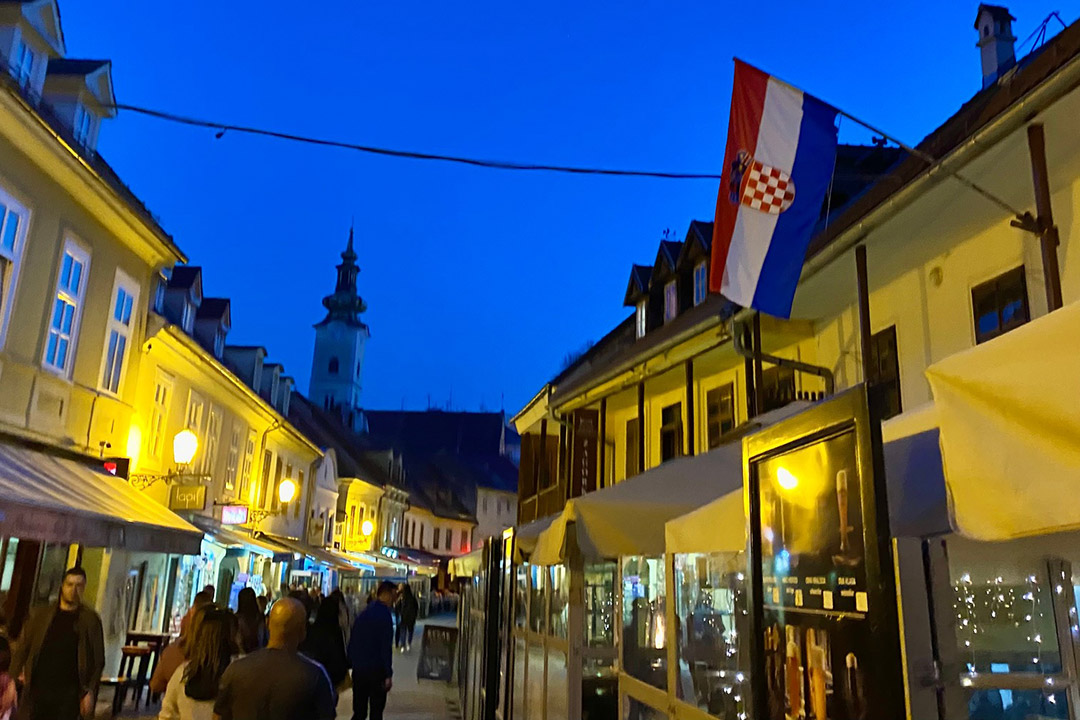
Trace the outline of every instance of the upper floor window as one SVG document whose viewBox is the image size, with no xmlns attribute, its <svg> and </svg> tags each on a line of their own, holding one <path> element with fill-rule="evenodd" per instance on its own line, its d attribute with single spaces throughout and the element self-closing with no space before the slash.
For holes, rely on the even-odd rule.
<svg viewBox="0 0 1080 720">
<path fill-rule="evenodd" d="M 53 305 L 44 357 L 45 366 L 66 376 L 70 376 L 78 330 L 82 310 L 89 263 L 89 254 L 69 238 L 65 243 L 57 283 L 57 288 Z"/>
<path fill-rule="evenodd" d="M 683 424 L 681 403 L 675 403 L 662 409 L 662 423 L 660 436 L 661 444 L 661 462 L 682 456 L 683 452 Z"/>
<path fill-rule="evenodd" d="M 883 420 L 899 415 L 902 411 L 901 392 L 898 358 L 896 330 L 894 325 L 872 335 L 870 346 L 870 363 L 875 375 L 875 383 L 885 388 L 885 405 L 883 409 Z"/>
<path fill-rule="evenodd" d="M 119 394 L 124 368 L 133 328 L 133 309 L 137 301 L 138 289 L 134 281 L 118 269 L 113 294 L 113 301 L 107 325 L 105 352 L 101 384 L 102 389 L 114 394 Z"/>
<path fill-rule="evenodd" d="M 79 104 L 75 109 L 73 132 L 76 141 L 84 145 L 88 145 L 90 141 L 93 127 L 94 117 L 83 105 Z"/>
<path fill-rule="evenodd" d="M 440 543 L 441 535 L 441 528 L 435 527 L 433 530 L 433 549 L 438 549 Z"/>
<path fill-rule="evenodd" d="M 243 428 L 239 422 L 234 422 L 231 429 L 224 482 L 225 491 L 233 492 L 236 486 L 236 479 L 238 474 L 241 445 L 243 438 Z"/>
<path fill-rule="evenodd" d="M 339 359 L 336 357 L 331 357 L 328 363 L 328 372 L 331 374 L 337 374 L 339 371 Z"/>
<path fill-rule="evenodd" d="M 972 306 L 974 315 L 975 339 L 977 344 L 996 337 L 1024 324 L 1030 320 L 1030 314 L 1024 269 L 1022 265 L 972 289 Z"/>
<path fill-rule="evenodd" d="M 469 550 L 469 537 L 468 530 L 461 530 L 460 545 L 460 551 L 463 553 L 467 553 Z"/>
<path fill-rule="evenodd" d="M 640 300 L 636 306 L 635 317 L 636 337 L 640 338 L 644 337 L 646 330 L 647 304 L 646 300 Z"/>
<path fill-rule="evenodd" d="M 708 290 L 707 283 L 707 266 L 705 261 L 702 261 L 694 267 L 693 282 L 693 302 L 695 306 L 701 304 L 706 298 Z"/>
<path fill-rule="evenodd" d="M 181 327 L 185 333 L 191 333 L 195 316 L 195 307 L 189 300 L 185 299 L 183 306 L 181 318 Z"/>
<path fill-rule="evenodd" d="M 639 419 L 636 417 L 627 421 L 625 431 L 626 447 L 625 470 L 625 477 L 629 478 L 634 476 L 641 472 L 641 463 L 640 424 Z"/>
<path fill-rule="evenodd" d="M 23 87 L 27 87 L 32 76 L 35 57 L 35 53 L 24 40 L 20 40 L 17 45 L 13 64 L 12 67 L 13 73 L 16 78 Z"/>
<path fill-rule="evenodd" d="M 723 434 L 734 428 L 735 424 L 734 395 L 734 383 L 728 383 L 708 391 L 706 397 L 707 435 L 708 447 L 712 449 L 718 447 Z"/>
<path fill-rule="evenodd" d="M 664 322 L 672 321 L 678 314 L 678 305 L 677 280 L 671 280 L 664 286 Z"/>
<path fill-rule="evenodd" d="M 203 454 L 203 469 L 206 474 L 213 475 L 216 465 L 222 422 L 222 409 L 212 405 L 208 412 L 205 439 L 205 448 Z"/>
<path fill-rule="evenodd" d="M 174 385 L 171 377 L 158 370 L 155 385 L 150 424 L 150 434 L 148 446 L 150 457 L 161 458 L 167 432 L 167 425 Z"/>
<path fill-rule="evenodd" d="M 445 544 L 444 546 L 445 550 L 450 551 L 452 544 L 452 529 L 448 528 L 445 534 Z"/>
<path fill-rule="evenodd" d="M 215 333 L 214 340 L 214 353 L 216 357 L 221 358 L 223 354 L 225 345 L 225 334 L 223 330 L 219 328 Z"/>
<path fill-rule="evenodd" d="M 13 303 L 14 289 L 18 275 L 24 242 L 27 211 L 0 189 L 0 346 L 2 346 Z"/>
</svg>

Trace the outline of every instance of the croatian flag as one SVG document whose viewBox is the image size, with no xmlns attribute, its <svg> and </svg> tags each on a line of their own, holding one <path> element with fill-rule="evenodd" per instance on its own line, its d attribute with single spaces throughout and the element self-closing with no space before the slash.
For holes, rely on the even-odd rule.
<svg viewBox="0 0 1080 720">
<path fill-rule="evenodd" d="M 721 182 L 716 209 L 711 261 L 710 291 L 719 292 L 733 302 L 779 317 L 789 318 L 793 298 L 814 226 L 819 218 L 833 169 L 837 142 L 836 109 L 736 59 L 734 85 L 724 166 L 725 180 Z"/>
</svg>

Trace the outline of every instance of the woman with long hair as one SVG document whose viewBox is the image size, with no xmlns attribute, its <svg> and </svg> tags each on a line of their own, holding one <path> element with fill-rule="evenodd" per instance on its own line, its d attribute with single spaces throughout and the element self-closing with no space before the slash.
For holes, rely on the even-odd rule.
<svg viewBox="0 0 1080 720">
<path fill-rule="evenodd" d="M 344 637 L 340 624 L 338 598 L 332 594 L 323 599 L 317 610 L 314 623 L 309 627 L 306 638 L 299 647 L 300 652 L 322 665 L 335 688 L 340 687 L 347 677 L 349 668 Z"/>
<path fill-rule="evenodd" d="M 193 631 L 187 646 L 187 660 L 170 678 L 163 700 L 158 720 L 210 720 L 213 716 L 213 707 L 221 677 L 238 650 L 235 639 L 235 623 L 231 612 L 209 605 L 199 610 L 196 616 L 198 620 L 192 623 Z"/>
<path fill-rule="evenodd" d="M 239 592 L 237 610 L 236 614 L 239 627 L 239 639 L 240 649 L 245 655 L 265 647 L 267 640 L 267 634 L 265 617 L 260 610 L 255 592 L 252 588 L 246 587 Z"/>
</svg>

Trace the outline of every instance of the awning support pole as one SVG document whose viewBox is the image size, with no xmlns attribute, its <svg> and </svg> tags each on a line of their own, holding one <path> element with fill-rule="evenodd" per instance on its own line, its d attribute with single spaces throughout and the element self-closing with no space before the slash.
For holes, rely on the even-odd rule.
<svg viewBox="0 0 1080 720">
<path fill-rule="evenodd" d="M 863 379 L 868 385 L 873 384 L 876 380 L 876 376 L 871 358 L 871 345 L 872 339 L 870 315 L 866 246 L 861 244 L 855 248 L 860 336 L 861 360 Z"/>
<path fill-rule="evenodd" d="M 732 321 L 731 335 L 734 349 L 738 355 L 750 361 L 760 360 L 781 367 L 789 368 L 796 371 L 821 377 L 824 383 L 826 396 L 831 396 L 835 390 L 835 380 L 833 372 L 828 368 L 764 353 L 756 342 L 761 340 L 759 332 L 753 348 L 746 348 L 739 319 L 737 315 Z M 750 377 L 753 382 L 755 401 L 751 406 L 752 410 L 762 404 L 764 400 L 760 385 L 760 379 Z M 757 371 L 752 374 L 757 376 Z"/>
</svg>

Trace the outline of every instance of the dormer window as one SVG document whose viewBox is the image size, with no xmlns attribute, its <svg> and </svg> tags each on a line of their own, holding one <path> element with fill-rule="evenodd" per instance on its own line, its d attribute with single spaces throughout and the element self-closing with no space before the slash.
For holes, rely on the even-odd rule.
<svg viewBox="0 0 1080 720">
<path fill-rule="evenodd" d="M 24 87 L 28 87 L 32 75 L 35 56 L 34 52 L 25 41 L 20 40 L 16 49 L 14 61 L 12 67 L 14 75 L 19 82 Z"/>
<path fill-rule="evenodd" d="M 339 371 L 339 361 L 337 357 L 331 357 L 328 363 L 328 373 L 336 375 Z"/>
<path fill-rule="evenodd" d="M 707 275 L 706 262 L 702 261 L 695 266 L 693 276 L 694 290 L 693 301 L 695 306 L 701 304 L 706 299 L 707 293 Z"/>
<path fill-rule="evenodd" d="M 217 358 L 222 358 L 225 346 L 225 334 L 224 330 L 219 328 L 215 334 L 214 339 L 214 353 Z"/>
<path fill-rule="evenodd" d="M 677 280 L 671 280 L 664 286 L 664 323 L 668 322 L 674 319 L 678 314 L 678 305 L 677 284 Z"/>
<path fill-rule="evenodd" d="M 92 133 L 94 117 L 82 104 L 76 106 L 74 117 L 73 131 L 76 141 L 85 146 L 91 144 Z"/>
<path fill-rule="evenodd" d="M 185 301 L 183 307 L 181 319 L 181 326 L 185 333 L 192 333 L 193 325 L 195 314 L 195 306 L 189 301 Z"/>
<path fill-rule="evenodd" d="M 637 303 L 636 308 L 635 317 L 636 337 L 640 339 L 645 336 L 646 330 L 647 304 L 647 300 L 642 300 Z"/>
</svg>

